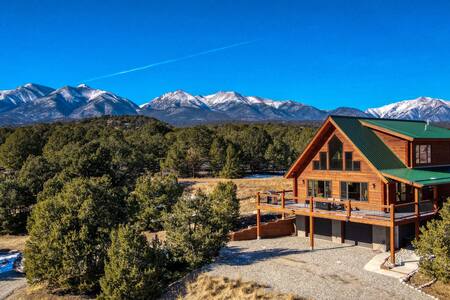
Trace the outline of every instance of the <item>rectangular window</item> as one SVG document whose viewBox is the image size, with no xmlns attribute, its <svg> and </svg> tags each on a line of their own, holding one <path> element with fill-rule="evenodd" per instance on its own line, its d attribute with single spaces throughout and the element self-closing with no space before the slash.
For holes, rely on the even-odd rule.
<svg viewBox="0 0 450 300">
<path fill-rule="evenodd" d="M 313 163 L 313 170 L 327 170 L 327 156 L 326 152 L 320 152 L 319 155 L 319 160 L 314 160 Z"/>
<path fill-rule="evenodd" d="M 353 158 L 353 152 L 345 152 L 345 170 L 350 171 L 360 171 L 360 161 L 354 161 Z"/>
<path fill-rule="evenodd" d="M 341 182 L 341 198 L 344 199 L 354 200 L 361 201 L 368 201 L 368 183 L 360 182 Z"/>
<path fill-rule="evenodd" d="M 316 160 L 314 160 L 313 163 L 313 170 L 320 170 L 320 161 Z"/>
<path fill-rule="evenodd" d="M 307 180 L 307 187 L 308 185 L 307 196 L 309 197 L 330 198 L 332 193 L 331 192 L 331 181 L 311 180 Z"/>
<path fill-rule="evenodd" d="M 352 152 L 345 152 L 345 164 L 346 170 L 353 170 L 353 157 Z"/>
<path fill-rule="evenodd" d="M 430 164 L 431 162 L 431 145 L 427 144 L 429 145 L 416 145 L 415 149 L 416 153 L 416 164 Z"/>
<path fill-rule="evenodd" d="M 327 170 L 327 153 L 325 152 L 320 152 L 319 157 L 320 155 L 320 169 L 323 170 Z"/>
</svg>

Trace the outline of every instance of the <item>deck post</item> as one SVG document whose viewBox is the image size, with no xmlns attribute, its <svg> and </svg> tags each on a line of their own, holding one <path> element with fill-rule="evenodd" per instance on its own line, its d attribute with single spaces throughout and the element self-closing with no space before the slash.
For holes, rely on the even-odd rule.
<svg viewBox="0 0 450 300">
<path fill-rule="evenodd" d="M 281 201 L 282 207 L 283 211 L 285 209 L 285 190 L 282 190 L 281 197 Z M 285 220 L 285 215 L 284 211 L 282 213 L 282 220 Z"/>
<path fill-rule="evenodd" d="M 418 239 L 420 231 L 419 232 L 420 220 L 419 201 L 419 189 L 415 187 L 414 190 L 414 200 L 415 218 L 415 238 Z"/>
<path fill-rule="evenodd" d="M 438 208 L 438 190 L 437 186 L 433 186 L 433 208 L 434 212 L 437 212 Z"/>
<path fill-rule="evenodd" d="M 294 176 L 293 181 L 293 193 L 295 202 L 298 203 L 298 198 L 297 200 L 298 194 L 298 177 Z"/>
<path fill-rule="evenodd" d="M 260 217 L 261 219 L 260 212 L 260 192 L 257 192 L 257 212 L 256 216 L 257 230 L 257 238 L 259 241 L 261 234 L 261 224 L 260 224 L 261 222 Z"/>
<path fill-rule="evenodd" d="M 340 222 L 341 228 L 341 244 L 344 244 L 345 242 L 345 222 L 343 221 Z"/>
<path fill-rule="evenodd" d="M 351 200 L 348 200 L 347 203 L 347 220 L 350 219 L 351 215 Z"/>
<path fill-rule="evenodd" d="M 258 207 L 257 212 L 257 217 L 256 215 L 257 219 L 257 238 L 258 240 L 261 239 L 261 221 L 260 210 Z"/>
<path fill-rule="evenodd" d="M 395 264 L 395 208 L 394 204 L 390 204 L 390 261 L 394 266 Z"/>
<path fill-rule="evenodd" d="M 313 216 L 314 206 L 314 202 L 313 197 L 311 197 L 310 202 L 310 219 L 309 217 L 310 225 L 309 235 L 310 239 L 310 247 L 312 251 L 314 248 L 314 220 Z"/>
</svg>

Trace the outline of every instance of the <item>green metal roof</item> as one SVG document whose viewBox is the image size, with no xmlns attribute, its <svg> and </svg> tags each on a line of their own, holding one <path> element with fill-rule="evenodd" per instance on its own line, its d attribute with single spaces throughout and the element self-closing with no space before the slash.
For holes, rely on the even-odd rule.
<svg viewBox="0 0 450 300">
<path fill-rule="evenodd" d="M 422 121 L 397 120 L 377 119 L 366 119 L 362 118 L 361 120 L 367 123 L 384 128 L 391 131 L 416 139 L 450 139 L 450 130 L 448 129 L 431 125 L 426 126 L 426 122 Z"/>
<path fill-rule="evenodd" d="M 407 168 L 404 164 L 372 130 L 365 126 L 363 126 L 359 120 L 363 120 L 366 121 L 370 119 L 352 117 L 338 116 L 331 116 L 332 119 L 355 145 L 378 170 L 387 169 Z"/>
<path fill-rule="evenodd" d="M 439 184 L 450 183 L 450 167 L 436 167 L 434 168 L 413 169 L 405 168 L 389 169 L 379 170 L 387 177 L 391 176 L 402 179 L 406 181 L 415 183 L 421 185 L 432 185 Z"/>
</svg>

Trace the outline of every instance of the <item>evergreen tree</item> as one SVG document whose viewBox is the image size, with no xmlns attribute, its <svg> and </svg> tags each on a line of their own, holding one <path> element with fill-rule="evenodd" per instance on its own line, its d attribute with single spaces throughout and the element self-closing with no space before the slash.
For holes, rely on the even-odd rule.
<svg viewBox="0 0 450 300">
<path fill-rule="evenodd" d="M 236 185 L 230 181 L 225 183 L 223 182 L 218 183 L 212 192 L 209 196 L 212 210 L 210 216 L 212 223 L 216 226 L 218 231 L 222 230 L 226 234 L 235 228 L 237 224 L 239 218 L 240 212 L 240 205 L 236 195 L 237 189 Z"/>
<path fill-rule="evenodd" d="M 435 219 L 427 223 L 427 226 L 421 228 L 421 234 L 418 240 L 413 241 L 413 244 L 416 249 L 417 254 L 421 256 L 420 263 L 420 267 L 425 273 L 446 283 L 450 281 L 450 202 L 446 201 L 439 214 L 440 219 Z"/>
<path fill-rule="evenodd" d="M 100 279 L 100 283 L 102 292 L 99 299 L 136 300 L 143 299 L 156 299 L 163 289 L 166 273 L 164 269 L 167 261 L 167 256 L 157 240 L 154 240 L 150 246 L 145 238 L 136 228 L 126 225 L 120 227 L 111 233 L 111 245 L 108 250 L 104 276 Z"/>
<path fill-rule="evenodd" d="M 0 181 L 0 232 L 4 234 L 16 234 L 25 233 L 26 224 L 30 211 L 30 206 L 34 203 L 33 198 L 27 189 L 14 179 L 8 179 Z"/>
<path fill-rule="evenodd" d="M 159 175 L 152 176 L 148 174 L 138 177 L 135 189 L 130 195 L 128 202 L 129 204 L 133 222 L 142 230 L 149 230 L 154 231 L 161 230 L 162 226 L 162 215 L 171 211 L 173 205 L 176 203 L 182 192 L 182 187 L 179 185 L 176 177 L 172 175 L 161 176 Z"/>
<path fill-rule="evenodd" d="M 81 293 L 96 292 L 99 286 L 99 278 L 104 274 L 104 263 L 106 256 L 106 251 L 110 243 L 110 231 L 119 224 L 126 222 L 123 209 L 124 203 L 117 195 L 109 180 L 106 176 L 99 178 L 77 178 L 65 184 L 61 191 L 53 197 L 39 201 L 33 209 L 28 225 L 29 238 L 26 244 L 25 255 L 25 264 L 27 280 L 32 283 L 43 282 L 48 283 L 50 289 L 59 289 Z"/>
<path fill-rule="evenodd" d="M 36 197 L 38 193 L 42 191 L 44 183 L 55 175 L 55 168 L 42 156 L 38 156 L 30 155 L 25 162 L 22 167 L 18 174 L 18 179 L 21 184 L 29 189 L 30 192 Z"/>
<path fill-rule="evenodd" d="M 209 158 L 212 171 L 215 176 L 219 175 L 219 174 L 223 167 L 225 163 L 226 149 L 224 140 L 220 137 L 216 137 L 213 141 L 209 152 Z"/>
<path fill-rule="evenodd" d="M 215 225 L 210 217 L 211 208 L 212 210 L 210 199 L 203 193 L 199 191 L 194 195 L 184 194 L 175 205 L 171 213 L 165 216 L 164 228 L 166 232 L 166 244 L 172 253 L 175 260 L 186 264 L 193 269 L 211 260 L 218 252 L 221 247 L 225 244 L 227 237 L 223 230 L 217 230 L 218 226 Z"/>
<path fill-rule="evenodd" d="M 220 173 L 220 176 L 226 178 L 239 178 L 242 174 L 242 169 L 241 161 L 239 155 L 234 146 L 230 143 L 227 148 L 226 153 L 225 163 L 223 168 Z"/>
</svg>

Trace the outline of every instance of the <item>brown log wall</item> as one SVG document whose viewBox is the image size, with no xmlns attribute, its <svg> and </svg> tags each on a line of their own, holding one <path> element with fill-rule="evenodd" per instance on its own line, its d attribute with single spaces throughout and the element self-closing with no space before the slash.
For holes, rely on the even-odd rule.
<svg viewBox="0 0 450 300">
<path fill-rule="evenodd" d="M 294 222 L 295 224 L 295 218 L 291 218 L 283 220 L 281 219 L 274 221 L 270 222 L 261 224 L 261 238 L 273 238 L 292 235 L 295 231 Z M 257 237 L 257 230 L 256 226 L 252 226 L 235 232 L 230 233 L 230 241 L 255 240 Z"/>
</svg>

